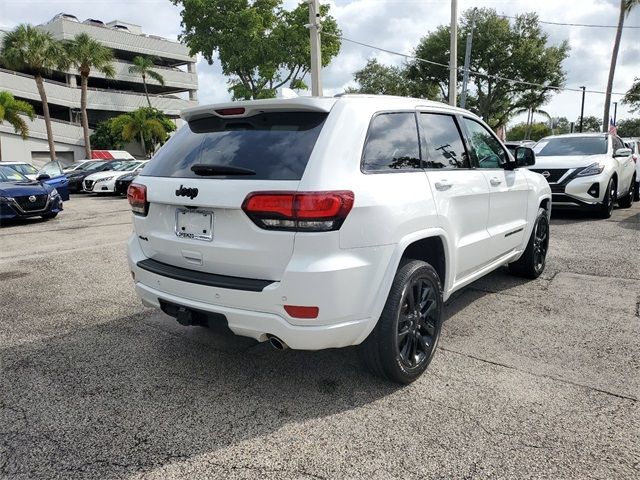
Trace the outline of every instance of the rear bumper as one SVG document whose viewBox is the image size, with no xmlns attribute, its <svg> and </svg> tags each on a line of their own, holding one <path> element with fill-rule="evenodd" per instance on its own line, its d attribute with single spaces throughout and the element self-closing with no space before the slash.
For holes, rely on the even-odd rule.
<svg viewBox="0 0 640 480">
<path fill-rule="evenodd" d="M 229 328 L 236 334 L 264 341 L 271 335 L 277 336 L 291 348 L 309 350 L 342 347 L 358 344 L 364 340 L 377 320 L 376 308 L 380 286 L 394 246 L 363 248 L 352 251 L 335 252 L 336 260 L 324 258 L 324 263 L 315 258 L 294 254 L 285 273 L 280 281 L 271 282 L 260 291 L 241 290 L 188 282 L 141 268 L 137 263 L 146 260 L 135 233 L 129 240 L 129 266 L 135 277 L 136 292 L 147 306 L 160 307 L 161 300 L 193 309 L 222 314 L 226 317 Z M 290 318 L 284 309 L 284 305 L 317 306 L 320 312 L 317 319 Z"/>
</svg>

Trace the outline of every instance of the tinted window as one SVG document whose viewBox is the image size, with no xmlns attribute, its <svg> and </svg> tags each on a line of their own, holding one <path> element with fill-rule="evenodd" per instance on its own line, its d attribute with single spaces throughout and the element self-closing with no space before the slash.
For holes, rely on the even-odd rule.
<svg viewBox="0 0 640 480">
<path fill-rule="evenodd" d="M 422 167 L 420 157 L 417 127 L 414 112 L 406 113 L 387 113 L 377 115 L 372 119 L 363 153 L 363 166 L 365 171 L 382 171 L 416 169 Z"/>
<path fill-rule="evenodd" d="M 464 118 L 464 122 L 469 134 L 469 140 L 478 162 L 478 168 L 501 168 L 507 161 L 507 155 L 500 143 L 484 126 L 477 122 L 468 118 Z"/>
<path fill-rule="evenodd" d="M 34 175 L 38 172 L 36 168 L 29 164 L 13 164 L 15 165 L 11 165 L 11 167 L 20 173 L 24 175 Z"/>
<path fill-rule="evenodd" d="M 563 156 L 586 155 L 592 155 L 605 154 L 607 151 L 607 138 L 604 136 L 598 136 L 596 137 L 560 137 L 540 140 L 535 146 L 534 150 L 537 156 Z"/>
<path fill-rule="evenodd" d="M 107 162 L 91 162 L 91 164 L 84 166 L 83 165 L 83 170 L 88 171 L 95 171 L 99 169 L 104 166 Z"/>
<path fill-rule="evenodd" d="M 426 168 L 438 169 L 447 168 L 469 168 L 469 163 L 468 158 L 455 118 L 449 115 L 422 113 L 419 117 L 422 150 Z"/>
<path fill-rule="evenodd" d="M 5 182 L 27 181 L 29 180 L 20 173 L 12 168 L 6 166 L 0 165 L 0 181 Z"/>
<path fill-rule="evenodd" d="M 287 180 L 297 180 L 301 179 L 327 114 L 322 113 L 294 112 L 263 113 L 242 119 L 227 119 L 214 116 L 191 121 L 188 126 L 181 128 L 158 152 L 141 175 L 166 177 L 199 178 L 190 168 L 195 165 L 229 166 L 252 170 L 256 175 L 217 175 L 215 178 Z"/>
</svg>

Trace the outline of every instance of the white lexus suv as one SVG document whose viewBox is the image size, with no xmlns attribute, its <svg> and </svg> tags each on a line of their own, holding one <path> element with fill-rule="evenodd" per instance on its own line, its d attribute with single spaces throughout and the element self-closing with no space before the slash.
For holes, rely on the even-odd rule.
<svg viewBox="0 0 640 480">
<path fill-rule="evenodd" d="M 131 185 L 127 193 L 134 215 L 134 232 L 128 243 L 129 264 L 138 294 L 146 305 L 158 307 L 184 325 L 222 326 L 239 335 L 270 342 L 275 348 L 318 349 L 359 345 L 366 364 L 376 373 L 396 382 L 411 383 L 426 369 L 435 351 L 443 320 L 443 303 L 453 292 L 507 263 L 515 274 L 535 278 L 543 271 L 548 247 L 551 191 L 544 177 L 521 167 L 535 163 L 533 150 L 520 146 L 514 159 L 483 121 L 465 110 L 423 100 L 396 97 L 347 95 L 336 98 L 304 98 L 249 101 L 193 108 L 182 113 L 187 124 L 166 143 Z"/>
<path fill-rule="evenodd" d="M 616 201 L 620 207 L 626 208 L 632 206 L 636 175 L 631 151 L 618 136 L 601 133 L 583 133 L 544 137 L 533 147 L 536 154 L 536 165 L 532 170 L 546 177 L 553 193 L 553 208 L 584 209 L 594 211 L 601 217 L 610 218 Z"/>
</svg>

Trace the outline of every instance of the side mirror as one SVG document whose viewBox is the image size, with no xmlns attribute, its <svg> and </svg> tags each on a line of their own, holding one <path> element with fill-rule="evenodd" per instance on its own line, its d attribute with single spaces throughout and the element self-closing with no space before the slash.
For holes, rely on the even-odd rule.
<svg viewBox="0 0 640 480">
<path fill-rule="evenodd" d="M 41 173 L 37 175 L 36 180 L 41 182 L 44 181 L 48 180 L 51 178 L 48 174 L 44 173 Z"/>
<path fill-rule="evenodd" d="M 618 148 L 614 153 L 614 157 L 627 157 L 631 155 L 632 154 L 632 150 L 629 148 Z"/>
<path fill-rule="evenodd" d="M 520 146 L 515 149 L 514 156 L 516 160 L 516 165 L 519 167 L 524 167 L 531 166 L 535 165 L 535 152 L 529 147 Z"/>
</svg>

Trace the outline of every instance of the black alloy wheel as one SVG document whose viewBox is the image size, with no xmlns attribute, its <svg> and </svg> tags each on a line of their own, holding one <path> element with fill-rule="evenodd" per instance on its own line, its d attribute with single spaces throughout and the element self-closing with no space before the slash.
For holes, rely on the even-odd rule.
<svg viewBox="0 0 640 480">
<path fill-rule="evenodd" d="M 431 357 L 436 339 L 436 328 L 437 320 L 436 316 L 437 304 L 436 294 L 428 280 L 422 277 L 418 277 L 404 287 L 398 318 L 397 343 L 399 357 L 407 369 L 419 368 L 421 364 Z"/>
<path fill-rule="evenodd" d="M 548 217 L 545 215 L 539 218 L 536 224 L 533 239 L 533 252 L 534 268 L 538 274 L 544 270 L 549 241 L 549 224 Z"/>
</svg>

